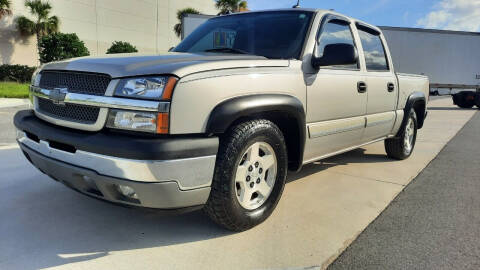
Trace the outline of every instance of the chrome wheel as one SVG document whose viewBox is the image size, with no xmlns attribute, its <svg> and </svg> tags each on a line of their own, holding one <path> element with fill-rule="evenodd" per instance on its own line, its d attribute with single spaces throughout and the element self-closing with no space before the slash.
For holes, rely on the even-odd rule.
<svg viewBox="0 0 480 270">
<path fill-rule="evenodd" d="M 262 142 L 256 142 L 247 149 L 243 155 L 237 168 L 235 176 L 235 188 L 237 200 L 242 207 L 248 210 L 253 210 L 259 208 L 268 198 L 275 184 L 277 173 L 277 159 L 274 150 L 268 143 Z"/>
<path fill-rule="evenodd" d="M 406 126 L 404 138 L 404 150 L 407 155 L 412 151 L 414 138 L 415 134 L 415 126 L 414 122 L 412 118 L 409 118 Z"/>
</svg>

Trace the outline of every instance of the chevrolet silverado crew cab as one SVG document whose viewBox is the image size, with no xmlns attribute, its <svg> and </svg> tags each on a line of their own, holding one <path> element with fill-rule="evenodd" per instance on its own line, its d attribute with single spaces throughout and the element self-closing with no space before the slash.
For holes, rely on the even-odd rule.
<svg viewBox="0 0 480 270">
<path fill-rule="evenodd" d="M 243 13 L 216 17 L 208 20 L 166 55 L 128 55 L 78 58 L 44 65 L 34 74 L 30 90 L 33 100 L 33 110 L 19 111 L 13 119 L 19 134 L 17 140 L 27 159 L 42 172 L 73 189 L 96 198 L 125 205 L 162 209 L 197 209 L 203 207 L 208 216 L 223 227 L 236 231 L 246 230 L 264 221 L 273 211 L 282 195 L 288 170 L 297 172 L 303 165 L 374 142 L 385 141 L 386 154 L 393 159 L 407 159 L 414 149 L 417 131 L 424 123 L 430 83 L 425 76 L 396 74 L 385 38 L 377 27 L 328 10 L 287 9 Z"/>
</svg>

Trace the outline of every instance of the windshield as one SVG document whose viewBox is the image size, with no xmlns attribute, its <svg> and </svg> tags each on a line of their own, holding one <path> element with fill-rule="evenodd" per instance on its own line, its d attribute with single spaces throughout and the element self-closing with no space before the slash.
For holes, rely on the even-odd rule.
<svg viewBox="0 0 480 270">
<path fill-rule="evenodd" d="M 209 20 L 200 26 L 176 47 L 173 51 L 178 52 L 206 52 L 229 53 L 258 55 L 274 59 L 298 59 L 301 53 L 307 31 L 308 31 L 313 13 L 302 11 L 278 11 L 276 12 L 264 12 L 240 14 L 213 18 Z"/>
</svg>

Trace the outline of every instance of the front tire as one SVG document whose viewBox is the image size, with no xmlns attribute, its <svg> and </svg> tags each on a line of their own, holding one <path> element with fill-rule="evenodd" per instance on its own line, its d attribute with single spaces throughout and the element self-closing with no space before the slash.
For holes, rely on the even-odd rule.
<svg viewBox="0 0 480 270">
<path fill-rule="evenodd" d="M 416 114 L 414 110 L 411 109 L 408 116 L 407 122 L 401 133 L 400 138 L 393 138 L 385 140 L 385 149 L 388 157 L 399 160 L 403 160 L 408 158 L 412 154 L 416 141 L 417 131 L 418 127 Z"/>
<path fill-rule="evenodd" d="M 283 134 L 275 124 L 267 120 L 253 120 L 236 125 L 221 139 L 210 195 L 204 209 L 208 216 L 215 222 L 226 229 L 234 231 L 243 231 L 251 228 L 263 222 L 274 210 L 283 192 L 286 176 L 288 157 Z"/>
</svg>

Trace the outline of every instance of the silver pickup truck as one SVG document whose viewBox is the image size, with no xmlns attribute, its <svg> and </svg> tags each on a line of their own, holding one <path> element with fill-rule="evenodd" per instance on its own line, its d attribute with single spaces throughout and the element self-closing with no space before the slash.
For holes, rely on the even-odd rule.
<svg viewBox="0 0 480 270">
<path fill-rule="evenodd" d="M 18 130 L 18 142 L 27 159 L 42 172 L 76 190 L 93 197 L 120 204 L 160 209 L 203 209 L 215 222 L 230 230 L 242 231 L 261 223 L 272 213 L 282 195 L 288 170 L 297 172 L 305 164 L 375 142 L 384 141 L 387 155 L 395 159 L 408 159 L 414 148 L 417 132 L 424 124 L 429 90 L 427 78 L 423 76 L 396 74 L 385 38 L 377 27 L 331 11 L 304 9 L 286 9 L 243 13 L 216 17 L 204 23 L 170 52 L 164 55 L 128 55 L 78 58 L 44 65 L 33 75 L 31 89 L 34 109 L 17 112 L 14 122 Z"/>
</svg>

